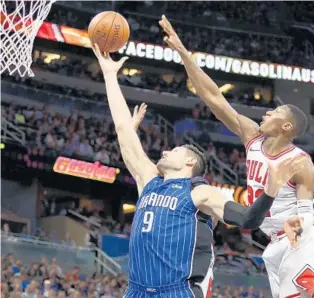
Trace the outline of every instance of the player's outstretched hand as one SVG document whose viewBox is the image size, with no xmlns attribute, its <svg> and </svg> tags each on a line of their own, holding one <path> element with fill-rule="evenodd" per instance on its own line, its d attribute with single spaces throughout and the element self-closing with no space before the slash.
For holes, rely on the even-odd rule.
<svg viewBox="0 0 314 298">
<path fill-rule="evenodd" d="M 138 105 L 134 108 L 133 116 L 132 121 L 133 119 L 133 124 L 135 131 L 137 130 L 140 124 L 144 118 L 146 113 L 147 107 L 148 106 L 144 103 L 142 103 L 139 108 Z"/>
<path fill-rule="evenodd" d="M 268 196 L 276 197 L 277 194 L 282 185 L 289 181 L 295 174 L 304 169 L 308 160 L 307 156 L 300 155 L 293 158 L 288 158 L 282 161 L 277 164 L 275 164 L 270 161 L 268 165 L 268 178 L 267 183 L 265 186 L 265 191 Z"/>
<path fill-rule="evenodd" d="M 97 44 L 94 44 L 93 50 L 99 62 L 101 68 L 103 72 L 104 76 L 110 74 L 117 74 L 117 73 L 124 63 L 128 58 L 129 57 L 124 57 L 122 58 L 118 61 L 113 61 L 110 56 L 109 53 L 102 53 L 99 48 Z"/>
<path fill-rule="evenodd" d="M 168 44 L 170 48 L 177 50 L 179 52 L 181 52 L 185 50 L 185 48 L 171 24 L 168 20 L 165 15 L 162 15 L 162 17 L 160 21 L 159 20 L 159 24 L 167 36 L 164 37 L 164 41 Z"/>
<path fill-rule="evenodd" d="M 297 215 L 293 216 L 292 216 L 285 222 L 284 226 L 284 230 L 289 240 L 292 247 L 294 248 L 298 246 L 302 232 L 303 232 L 303 225 L 304 221 L 303 217 L 301 217 Z"/>
</svg>

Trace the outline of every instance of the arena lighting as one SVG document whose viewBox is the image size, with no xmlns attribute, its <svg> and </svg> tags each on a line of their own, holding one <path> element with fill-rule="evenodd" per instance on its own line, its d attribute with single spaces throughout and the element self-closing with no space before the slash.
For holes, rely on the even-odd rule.
<svg viewBox="0 0 314 298">
<path fill-rule="evenodd" d="M 128 76 L 133 76 L 139 74 L 140 74 L 143 72 L 137 69 L 131 69 L 125 68 L 122 70 L 122 74 Z"/>
<path fill-rule="evenodd" d="M 50 61 L 57 60 L 58 60 L 62 57 L 58 54 L 56 54 L 50 53 L 52 54 L 46 54 L 48 55 L 44 58 L 44 62 L 47 64 L 49 64 L 52 62 Z"/>
<path fill-rule="evenodd" d="M 232 84 L 225 84 L 220 87 L 219 86 L 219 90 L 223 93 L 226 93 L 233 89 L 235 86 Z"/>
<path fill-rule="evenodd" d="M 136 209 L 136 206 L 133 204 L 123 204 L 123 213 L 125 214 L 134 213 Z"/>
</svg>

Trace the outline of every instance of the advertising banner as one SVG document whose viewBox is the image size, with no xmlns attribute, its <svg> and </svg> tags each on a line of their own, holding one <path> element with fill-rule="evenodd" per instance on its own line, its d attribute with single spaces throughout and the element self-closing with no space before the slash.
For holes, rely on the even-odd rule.
<svg viewBox="0 0 314 298">
<path fill-rule="evenodd" d="M 120 170 L 116 168 L 110 167 L 105 166 L 97 162 L 92 163 L 78 160 L 64 157 L 58 157 L 53 166 L 53 171 L 59 173 L 72 176 L 84 178 L 107 183 L 112 183 L 116 180 L 116 176 L 120 173 Z"/>
<path fill-rule="evenodd" d="M 278 79 L 303 82 L 308 83 L 314 83 L 314 70 L 305 68 L 265 62 L 261 62 L 248 60 L 216 55 L 208 53 L 196 52 L 190 52 L 193 56 L 196 62 L 200 67 L 223 72 L 244 75 L 274 79 Z M 171 63 L 182 64 L 181 57 L 177 51 L 165 46 L 135 41 L 129 41 L 124 47 L 119 50 L 120 54 L 129 56 Z M 90 47 L 90 42 L 86 30 L 81 30 L 65 26 L 60 26 L 52 23 L 44 22 L 37 35 L 38 37 L 84 47 Z"/>
</svg>

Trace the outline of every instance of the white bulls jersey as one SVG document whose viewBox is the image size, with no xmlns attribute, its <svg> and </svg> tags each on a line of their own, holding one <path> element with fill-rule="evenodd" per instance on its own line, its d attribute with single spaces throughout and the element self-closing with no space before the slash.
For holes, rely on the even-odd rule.
<svg viewBox="0 0 314 298">
<path fill-rule="evenodd" d="M 267 180 L 268 172 L 267 160 L 269 162 L 277 163 L 287 158 L 294 157 L 298 155 L 307 155 L 304 151 L 292 144 L 289 148 L 275 156 L 271 156 L 264 152 L 262 145 L 265 136 L 257 136 L 249 142 L 246 149 L 247 157 L 246 166 L 247 164 L 247 180 L 248 202 L 251 205 L 262 193 Z M 295 184 L 288 182 L 281 187 L 277 196 L 267 216 L 260 227 L 268 235 L 281 231 L 287 218 L 297 214 L 297 201 Z"/>
</svg>

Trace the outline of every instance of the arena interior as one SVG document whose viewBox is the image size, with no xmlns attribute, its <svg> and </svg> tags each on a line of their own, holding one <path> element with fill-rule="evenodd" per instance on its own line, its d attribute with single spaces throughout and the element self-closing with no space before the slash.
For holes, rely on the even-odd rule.
<svg viewBox="0 0 314 298">
<path fill-rule="evenodd" d="M 33 48 L 33 77 L 23 77 L 2 73 L 1 83 L 1 297 L 16 298 L 68 297 L 75 298 L 121 298 L 128 283 L 128 243 L 135 206 L 138 197 L 135 182 L 122 161 L 116 135 L 107 102 L 102 74 L 98 62 L 90 48 L 85 47 L 88 25 L 93 16 L 102 11 L 117 11 L 125 17 L 130 25 L 131 35 L 129 43 L 111 57 L 116 60 L 124 55 L 131 57 L 119 73 L 119 82 L 131 110 L 143 102 L 148 105 L 148 110 L 138 132 L 144 149 L 152 160 L 158 160 L 162 151 L 184 143 L 196 145 L 207 157 L 209 172 L 206 178 L 214 186 L 220 189 L 228 199 L 247 204 L 245 149 L 238 138 L 222 124 L 198 98 L 178 55 L 165 45 L 158 21 L 164 13 L 172 23 L 188 50 L 197 53 L 197 62 L 216 83 L 226 98 L 238 112 L 259 122 L 268 110 L 282 104 L 298 105 L 307 115 L 309 120 L 309 130 L 294 142 L 314 158 L 314 2 L 247 2 L 229 1 L 210 2 L 96 1 L 61 1 L 54 3 L 48 16 L 39 30 Z M 214 232 L 216 257 L 212 298 L 271 298 L 265 266 L 260 255 L 270 240 L 260 230 L 248 231 L 219 223 Z"/>
</svg>

